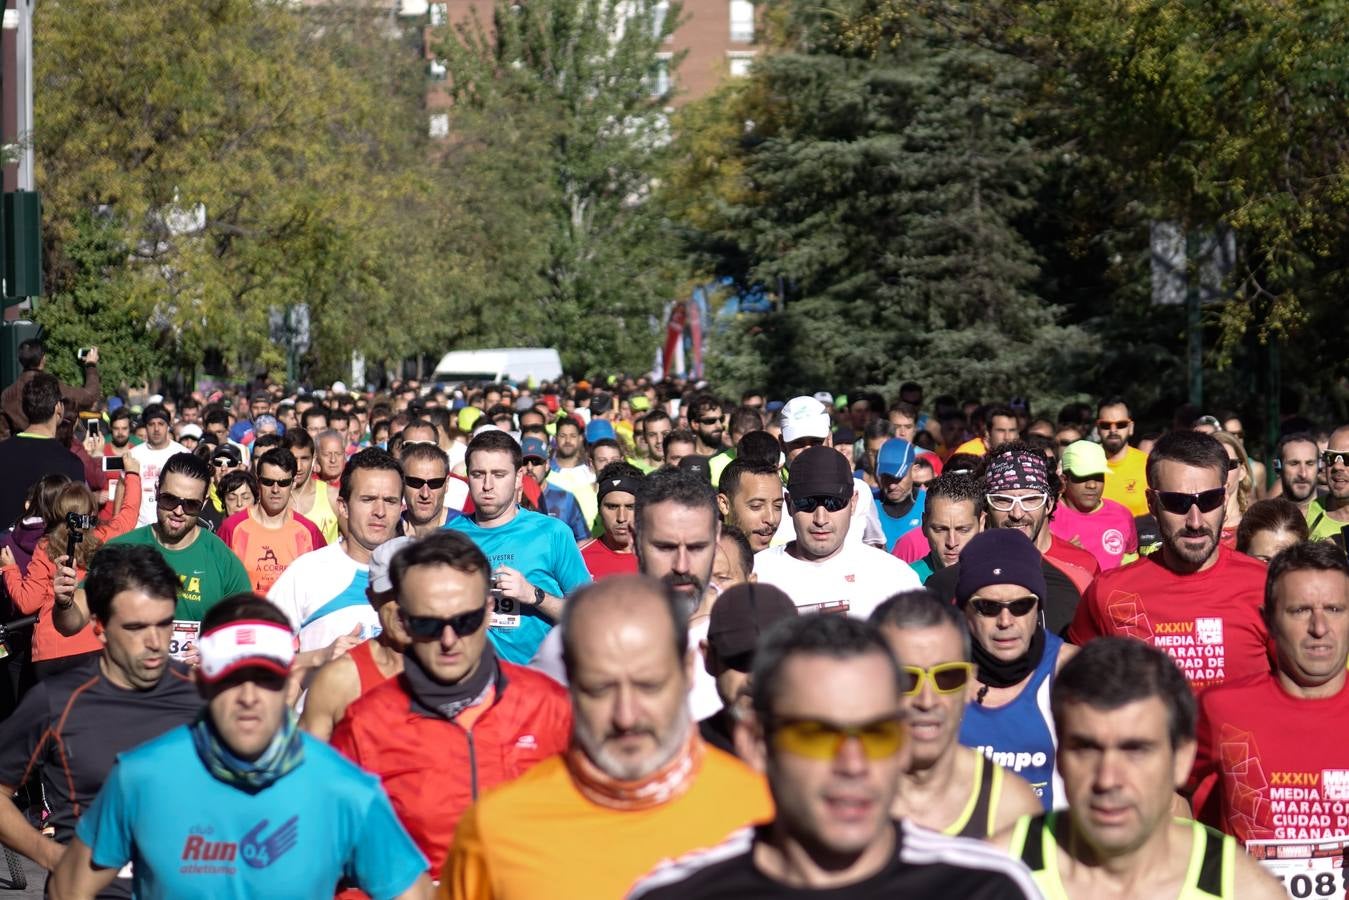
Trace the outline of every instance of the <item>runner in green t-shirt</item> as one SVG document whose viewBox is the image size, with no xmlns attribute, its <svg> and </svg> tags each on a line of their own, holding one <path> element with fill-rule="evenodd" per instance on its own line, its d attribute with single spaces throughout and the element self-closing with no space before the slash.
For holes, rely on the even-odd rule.
<svg viewBox="0 0 1349 900">
<path fill-rule="evenodd" d="M 210 474 L 205 462 L 190 453 L 181 453 L 168 458 L 161 472 L 156 497 L 156 522 L 125 534 L 109 542 L 154 546 L 179 577 L 174 632 L 174 656 L 187 657 L 196 641 L 197 624 L 211 607 L 224 598 L 251 590 L 250 580 L 241 562 L 219 538 L 199 526 L 197 515 L 204 505 Z M 60 633 L 68 635 L 78 632 L 89 619 L 83 588 L 75 588 L 73 572 L 63 565 L 54 582 L 55 603 L 53 622 Z"/>
<path fill-rule="evenodd" d="M 247 573 L 240 561 L 219 538 L 198 526 L 193 516 L 190 543 L 168 546 L 157 535 L 158 524 L 144 526 L 113 539 L 110 543 L 138 544 L 156 547 L 178 576 L 180 582 L 177 595 L 176 619 L 198 621 L 219 600 L 238 593 L 246 593 L 252 590 Z M 161 509 L 159 513 L 161 519 L 167 514 Z"/>
</svg>

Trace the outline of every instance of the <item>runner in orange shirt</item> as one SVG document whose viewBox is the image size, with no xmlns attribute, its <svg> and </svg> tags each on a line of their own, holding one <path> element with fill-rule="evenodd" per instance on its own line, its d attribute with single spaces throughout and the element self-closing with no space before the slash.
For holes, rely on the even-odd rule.
<svg viewBox="0 0 1349 900">
<path fill-rule="evenodd" d="M 261 493 L 257 503 L 227 518 L 221 525 L 218 536 L 244 564 L 254 591 L 265 595 L 288 565 L 302 554 L 325 546 L 326 542 L 316 525 L 290 508 L 290 500 L 298 468 L 297 462 L 290 450 L 278 447 L 268 451 L 258 461 L 256 470 Z"/>
</svg>

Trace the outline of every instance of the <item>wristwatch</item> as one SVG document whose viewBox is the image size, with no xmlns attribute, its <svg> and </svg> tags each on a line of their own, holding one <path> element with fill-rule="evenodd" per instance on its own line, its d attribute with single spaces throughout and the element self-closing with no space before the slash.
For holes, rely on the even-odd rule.
<svg viewBox="0 0 1349 900">
<path fill-rule="evenodd" d="M 534 589 L 534 605 L 536 608 L 540 607 L 544 600 L 546 595 L 542 588 L 535 586 Z"/>
</svg>

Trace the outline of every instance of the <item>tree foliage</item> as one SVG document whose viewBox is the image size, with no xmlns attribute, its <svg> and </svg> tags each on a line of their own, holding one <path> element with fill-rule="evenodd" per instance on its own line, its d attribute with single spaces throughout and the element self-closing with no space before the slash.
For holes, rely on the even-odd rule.
<svg viewBox="0 0 1349 900">
<path fill-rule="evenodd" d="M 668 97 L 653 93 L 656 75 L 664 51 L 679 12 L 653 0 L 546 0 L 519 5 L 499 0 L 491 24 L 476 18 L 447 27 L 439 45 L 448 65 L 453 98 L 451 167 L 468 176 L 463 182 L 486 270 L 475 305 L 483 319 L 482 338 L 558 347 L 569 370 L 646 368 L 656 343 L 653 321 L 677 283 L 669 232 L 649 198 L 653 181 L 660 173 L 669 132 L 664 107 Z"/>
<path fill-rule="evenodd" d="M 721 152 L 709 154 L 696 133 L 687 136 L 682 159 L 694 173 L 679 185 L 695 191 L 678 206 L 700 227 L 692 234 L 698 259 L 721 258 L 732 275 L 782 291 L 783 313 L 744 321 L 756 334 L 728 341 L 737 355 L 749 347 L 776 346 L 776 367 L 764 381 L 803 390 L 827 386 L 894 386 L 911 378 L 970 396 L 1060 395 L 1062 373 L 1078 367 L 1093 344 L 1081 330 L 1059 324 L 1059 312 L 1031 290 L 1039 260 L 1017 227 L 1044 176 L 1046 148 L 1032 136 L 1021 115 L 1031 80 L 1025 64 L 992 50 L 947 40 L 935 29 L 873 56 L 853 52 L 823 25 L 804 32 L 788 16 L 783 33 L 796 43 L 757 64 L 749 83 L 718 99 L 725 121 L 743 123 L 739 129 L 721 128 Z"/>
<path fill-rule="evenodd" d="M 310 360 L 318 373 L 338 373 L 354 349 L 376 359 L 411 353 L 427 336 L 401 326 L 408 304 L 434 305 L 441 278 L 427 275 L 439 262 L 425 247 L 424 226 L 435 217 L 429 182 L 418 178 L 420 85 L 415 56 L 390 29 L 388 13 L 338 5 L 303 9 L 278 0 L 166 0 L 151 7 L 128 0 L 65 0 L 40 6 L 35 17 L 38 186 L 44 195 L 51 305 L 97 290 L 132 320 L 149 324 L 148 340 L 193 363 L 214 347 L 234 369 L 281 371 L 286 349 L 270 340 L 272 311 L 308 303 L 314 328 Z M 94 215 L 103 238 L 127 253 L 109 285 L 88 285 L 89 267 L 77 257 Z M 160 368 L 127 346 L 115 346 L 104 358 L 138 359 L 136 376 L 159 376 Z M 71 339 L 58 323 L 69 318 L 57 308 L 49 314 L 56 343 Z"/>
</svg>

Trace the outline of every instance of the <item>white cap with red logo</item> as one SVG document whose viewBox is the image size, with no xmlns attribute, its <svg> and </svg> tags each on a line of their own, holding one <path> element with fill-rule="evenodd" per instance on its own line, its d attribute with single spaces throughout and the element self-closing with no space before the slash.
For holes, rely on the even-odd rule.
<svg viewBox="0 0 1349 900">
<path fill-rule="evenodd" d="M 199 643 L 202 677 L 209 682 L 218 681 L 237 671 L 249 668 L 263 668 L 283 676 L 289 674 L 295 654 L 295 638 L 288 627 L 270 621 L 249 619 L 228 622 L 202 634 Z"/>
</svg>

